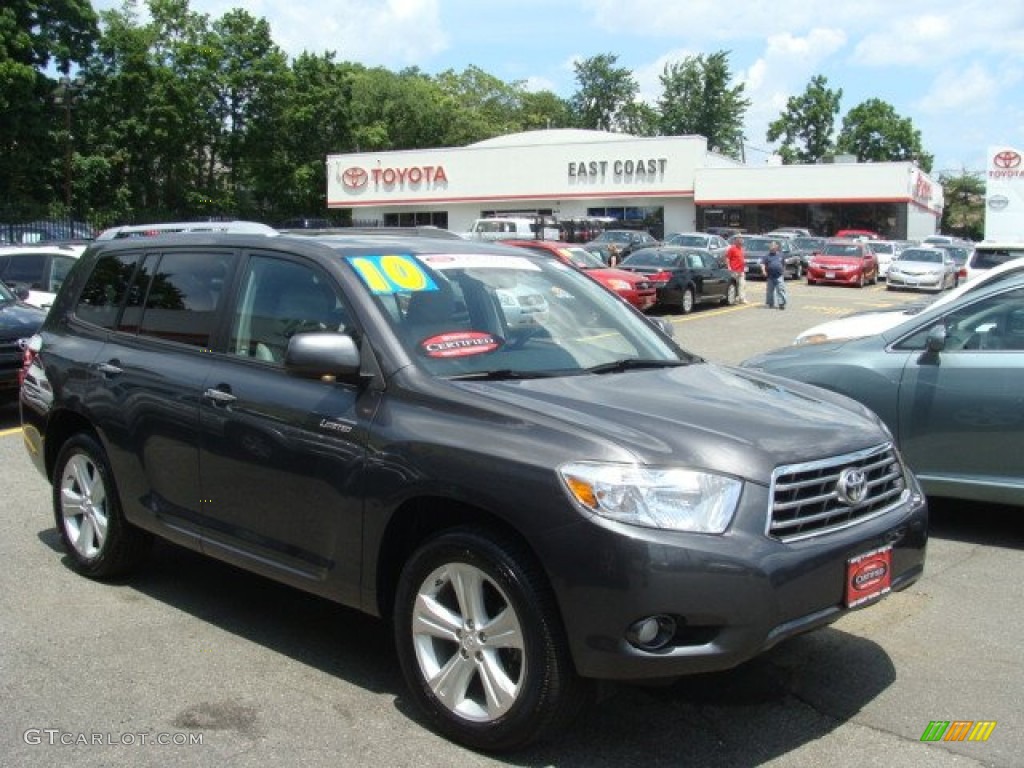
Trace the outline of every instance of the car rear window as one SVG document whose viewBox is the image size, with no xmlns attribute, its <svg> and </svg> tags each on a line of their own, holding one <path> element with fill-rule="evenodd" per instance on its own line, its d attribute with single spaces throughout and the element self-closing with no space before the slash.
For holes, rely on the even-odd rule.
<svg viewBox="0 0 1024 768">
<path fill-rule="evenodd" d="M 1024 247 L 1020 248 L 979 248 L 976 249 L 971 261 L 971 267 L 978 269 L 990 269 L 1011 260 L 1024 257 Z"/>
</svg>

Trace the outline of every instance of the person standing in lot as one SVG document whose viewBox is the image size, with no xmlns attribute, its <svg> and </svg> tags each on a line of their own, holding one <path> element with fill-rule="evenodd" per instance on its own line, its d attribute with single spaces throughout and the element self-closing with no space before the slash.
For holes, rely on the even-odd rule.
<svg viewBox="0 0 1024 768">
<path fill-rule="evenodd" d="M 761 270 L 766 279 L 766 304 L 769 309 L 777 306 L 781 310 L 786 309 L 787 295 L 785 284 L 785 262 L 780 250 L 780 244 L 774 241 L 770 244 L 768 253 L 761 259 Z"/>
<path fill-rule="evenodd" d="M 737 235 L 732 238 L 732 243 L 726 251 L 725 256 L 727 267 L 735 275 L 737 282 L 737 291 L 738 303 L 743 304 L 747 304 L 746 293 L 746 268 L 745 255 L 743 249 L 743 241 L 741 235 Z"/>
</svg>

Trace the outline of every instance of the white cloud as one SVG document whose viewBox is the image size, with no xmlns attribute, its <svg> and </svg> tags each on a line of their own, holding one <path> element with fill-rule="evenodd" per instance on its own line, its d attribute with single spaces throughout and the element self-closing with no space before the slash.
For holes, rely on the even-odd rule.
<svg viewBox="0 0 1024 768">
<path fill-rule="evenodd" d="M 930 114 L 967 110 L 973 112 L 986 111 L 997 99 L 1000 90 L 998 81 L 981 65 L 976 63 L 965 69 L 948 69 L 938 72 L 929 91 L 913 106 L 923 113 Z"/>
</svg>

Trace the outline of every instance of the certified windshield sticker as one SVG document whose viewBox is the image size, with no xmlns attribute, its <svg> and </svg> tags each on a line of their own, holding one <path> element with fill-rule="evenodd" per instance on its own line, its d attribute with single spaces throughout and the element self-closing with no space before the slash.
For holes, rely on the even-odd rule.
<svg viewBox="0 0 1024 768">
<path fill-rule="evenodd" d="M 387 254 L 381 255 L 347 257 L 350 263 L 373 294 L 392 294 L 400 292 L 435 291 L 439 288 L 432 278 L 412 256 L 407 254 Z"/>
<path fill-rule="evenodd" d="M 529 259 L 516 256 L 474 253 L 465 254 L 421 254 L 417 257 L 424 263 L 437 270 L 456 269 L 508 269 L 534 271 L 539 271 L 540 267 Z"/>
<path fill-rule="evenodd" d="M 427 338 L 420 342 L 420 350 L 428 357 L 441 359 L 465 357 L 493 352 L 502 346 L 503 340 L 485 332 L 473 331 L 462 331 L 440 334 Z"/>
</svg>

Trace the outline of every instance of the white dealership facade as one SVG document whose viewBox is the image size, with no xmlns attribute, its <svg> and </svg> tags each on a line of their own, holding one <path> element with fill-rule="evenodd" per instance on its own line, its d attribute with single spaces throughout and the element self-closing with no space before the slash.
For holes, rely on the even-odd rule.
<svg viewBox="0 0 1024 768">
<path fill-rule="evenodd" d="M 698 136 L 640 138 L 606 132 L 558 129 L 508 135 L 460 148 L 329 155 L 327 159 L 327 192 L 329 209 L 351 209 L 354 222 L 394 226 L 437 225 L 461 233 L 477 218 L 498 215 L 551 215 L 563 220 L 600 216 L 617 220 L 628 226 L 644 226 L 660 237 L 666 233 L 726 225 L 757 233 L 781 226 L 803 226 L 827 236 L 842 228 L 872 229 L 894 239 L 920 238 L 938 232 L 943 205 L 942 186 L 910 162 L 872 163 L 839 162 L 810 165 L 747 165 L 708 151 L 705 138 Z"/>
</svg>

